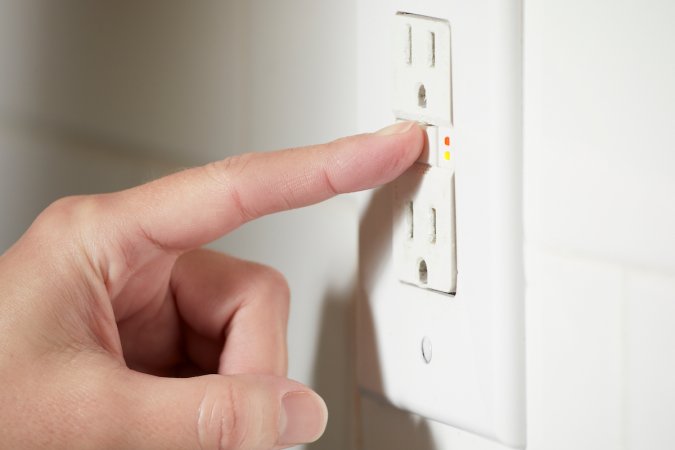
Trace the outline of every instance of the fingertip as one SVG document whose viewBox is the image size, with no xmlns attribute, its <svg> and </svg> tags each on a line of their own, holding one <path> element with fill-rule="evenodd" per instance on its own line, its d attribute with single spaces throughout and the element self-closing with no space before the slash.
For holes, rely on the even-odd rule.
<svg viewBox="0 0 675 450">
<path fill-rule="evenodd" d="M 280 423 L 279 445 L 286 446 L 310 443 L 319 439 L 323 434 L 327 425 L 328 415 L 328 410 L 324 401 L 319 395 L 312 391 L 295 391 L 286 393 L 282 400 L 282 413 Z"/>
<path fill-rule="evenodd" d="M 387 137 L 397 143 L 396 150 L 403 152 L 403 160 L 408 160 L 412 158 L 412 161 L 416 160 L 422 151 L 426 140 L 426 134 L 423 127 L 419 122 L 413 121 L 405 121 L 396 123 L 374 133 L 374 135 L 381 137 Z"/>
<path fill-rule="evenodd" d="M 408 166 L 418 159 L 424 148 L 426 141 L 428 138 L 424 129 L 416 120 L 411 122 L 407 122 L 411 125 L 402 134 L 406 141 L 403 146 L 406 156 L 405 160 Z"/>
<path fill-rule="evenodd" d="M 396 178 L 414 163 L 418 159 L 424 148 L 427 136 L 421 125 L 417 122 L 413 121 L 401 122 L 374 133 L 374 135 L 385 141 L 383 145 L 386 151 L 379 155 L 382 159 L 380 162 L 382 171 L 381 175 L 384 179 L 380 182 L 388 182 Z"/>
<path fill-rule="evenodd" d="M 400 122 L 373 133 L 368 133 L 337 140 L 325 147 L 333 155 L 326 169 L 329 173 L 332 184 L 339 193 L 356 191 L 378 187 L 391 181 L 400 175 L 417 160 L 424 147 L 426 134 L 417 122 Z"/>
</svg>

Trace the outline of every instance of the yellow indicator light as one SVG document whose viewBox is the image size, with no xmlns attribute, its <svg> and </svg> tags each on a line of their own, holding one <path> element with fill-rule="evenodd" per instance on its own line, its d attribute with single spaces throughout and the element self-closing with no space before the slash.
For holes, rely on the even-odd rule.
<svg viewBox="0 0 675 450">
<path fill-rule="evenodd" d="M 451 160 L 450 159 L 450 153 L 449 151 L 445 151 L 444 154 L 444 159 L 447 161 Z"/>
</svg>

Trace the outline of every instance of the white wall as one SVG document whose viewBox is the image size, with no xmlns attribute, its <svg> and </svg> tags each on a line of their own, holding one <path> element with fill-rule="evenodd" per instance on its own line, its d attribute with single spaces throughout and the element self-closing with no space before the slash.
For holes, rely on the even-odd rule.
<svg viewBox="0 0 675 450">
<path fill-rule="evenodd" d="M 355 64 L 354 6 L 348 2 L 245 0 L 189 2 L 169 2 L 158 0 L 128 3 L 75 0 L 0 0 L 0 112 L 76 130 L 187 163 L 202 162 L 245 151 L 270 149 L 326 140 L 352 131 L 355 124 L 354 108 Z"/>
<path fill-rule="evenodd" d="M 562 449 L 664 449 L 675 448 L 675 329 L 670 318 L 675 317 L 675 177 L 671 176 L 675 166 L 675 28 L 675 3 L 666 0 L 630 1 L 543 1 L 526 3 L 526 91 L 525 116 L 526 230 L 528 257 L 528 380 L 530 443 L 533 448 Z"/>
</svg>

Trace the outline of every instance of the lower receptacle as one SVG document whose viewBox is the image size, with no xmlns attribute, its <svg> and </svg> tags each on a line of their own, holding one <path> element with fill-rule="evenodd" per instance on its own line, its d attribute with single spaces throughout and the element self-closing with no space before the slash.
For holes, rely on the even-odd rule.
<svg viewBox="0 0 675 450">
<path fill-rule="evenodd" d="M 395 182 L 393 209 L 394 218 L 393 253 L 396 273 L 399 280 L 425 288 L 446 293 L 455 293 L 457 276 L 455 223 L 454 186 L 453 170 L 416 163 Z"/>
</svg>

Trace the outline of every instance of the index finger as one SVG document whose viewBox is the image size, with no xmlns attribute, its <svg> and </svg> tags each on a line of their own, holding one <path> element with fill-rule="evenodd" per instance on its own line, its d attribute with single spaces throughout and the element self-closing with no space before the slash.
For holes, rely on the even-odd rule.
<svg viewBox="0 0 675 450">
<path fill-rule="evenodd" d="M 372 188 L 393 180 L 417 159 L 424 145 L 424 131 L 412 121 L 397 124 L 375 133 L 343 138 L 327 144 L 267 153 L 253 153 L 233 157 L 204 166 L 186 170 L 111 196 L 112 210 L 127 237 L 136 236 L 141 240 L 145 239 L 166 250 L 184 251 L 205 245 L 252 219 L 275 212 L 314 204 L 338 194 Z"/>
</svg>

